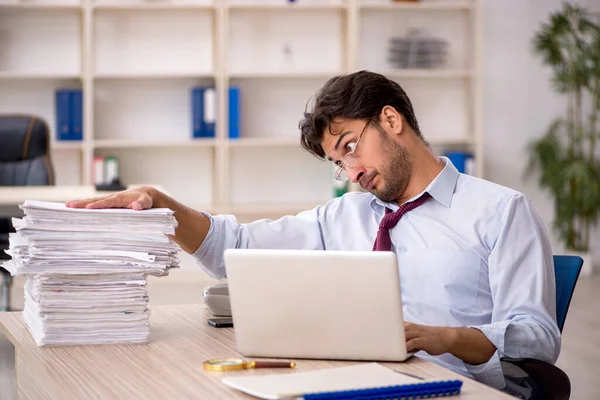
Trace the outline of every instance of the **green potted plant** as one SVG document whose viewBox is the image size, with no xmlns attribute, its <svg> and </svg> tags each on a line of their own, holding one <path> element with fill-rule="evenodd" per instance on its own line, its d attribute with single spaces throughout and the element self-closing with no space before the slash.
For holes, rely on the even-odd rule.
<svg viewBox="0 0 600 400">
<path fill-rule="evenodd" d="M 600 137 L 600 25 L 596 17 L 583 8 L 565 3 L 560 11 L 551 14 L 549 21 L 544 23 L 533 39 L 534 50 L 552 70 L 552 82 L 556 91 L 567 98 L 566 114 L 556 118 L 542 137 L 531 142 L 529 146 L 529 165 L 526 176 L 537 173 L 540 187 L 550 192 L 553 197 L 555 208 L 553 226 L 565 247 L 566 253 L 581 255 L 584 259 L 584 273 L 591 273 L 593 266 L 590 248 L 590 231 L 597 223 L 600 216 L 600 160 L 597 147 Z"/>
</svg>

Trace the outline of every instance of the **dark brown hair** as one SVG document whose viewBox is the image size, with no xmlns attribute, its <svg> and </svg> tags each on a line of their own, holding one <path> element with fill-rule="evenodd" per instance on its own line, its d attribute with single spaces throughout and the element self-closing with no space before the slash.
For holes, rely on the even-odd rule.
<svg viewBox="0 0 600 400">
<path fill-rule="evenodd" d="M 304 149 L 321 159 L 325 157 L 325 152 L 321 145 L 325 129 L 329 129 L 333 120 L 337 118 L 352 119 L 373 119 L 373 124 L 378 125 L 378 116 L 382 109 L 388 105 L 394 107 L 405 119 L 417 136 L 422 138 L 410 99 L 400 85 L 380 74 L 363 70 L 355 73 L 333 77 L 317 92 L 313 109 L 304 113 L 304 117 L 299 124 L 301 135 L 301 144 Z"/>
</svg>

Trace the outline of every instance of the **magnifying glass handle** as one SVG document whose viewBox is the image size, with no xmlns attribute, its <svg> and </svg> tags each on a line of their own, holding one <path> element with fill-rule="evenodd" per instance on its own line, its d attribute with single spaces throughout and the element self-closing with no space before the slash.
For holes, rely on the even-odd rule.
<svg viewBox="0 0 600 400">
<path fill-rule="evenodd" d="M 295 368 L 296 365 L 295 362 L 290 362 L 268 361 L 251 361 L 250 364 L 250 368 Z"/>
</svg>

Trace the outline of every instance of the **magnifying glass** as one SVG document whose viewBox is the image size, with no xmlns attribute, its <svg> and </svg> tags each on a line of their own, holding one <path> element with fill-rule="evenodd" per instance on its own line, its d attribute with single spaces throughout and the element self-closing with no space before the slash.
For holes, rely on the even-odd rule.
<svg viewBox="0 0 600 400">
<path fill-rule="evenodd" d="M 233 358 L 227 358 L 223 359 L 215 359 L 204 361 L 204 369 L 211 371 L 225 371 L 249 369 L 260 368 L 295 368 L 296 364 L 295 362 L 283 361 L 251 361 Z"/>
</svg>

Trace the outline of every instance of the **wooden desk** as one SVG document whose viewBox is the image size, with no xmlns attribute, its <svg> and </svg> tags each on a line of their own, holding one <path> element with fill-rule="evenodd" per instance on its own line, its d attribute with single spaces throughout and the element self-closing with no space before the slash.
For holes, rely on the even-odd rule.
<svg viewBox="0 0 600 400">
<path fill-rule="evenodd" d="M 110 194 L 112 192 L 100 192 L 96 191 L 94 186 L 91 185 L 87 186 L 0 186 L 0 206 L 13 206 L 21 204 L 27 200 L 34 200 L 54 202 L 64 202 L 70 200 L 82 199 Z M 164 189 L 155 185 L 149 185 L 165 193 Z M 138 187 L 144 185 L 129 185 L 128 188 Z"/>
<path fill-rule="evenodd" d="M 142 345 L 89 346 L 63 347 L 38 347 L 27 330 L 20 312 L 0 313 L 0 323 L 15 347 L 17 393 L 21 399 L 110 399 L 114 398 L 131 399 L 137 398 L 152 399 L 220 399 L 254 398 L 230 388 L 219 381 L 223 375 L 248 375 L 270 373 L 293 373 L 294 370 L 272 369 L 219 372 L 204 371 L 202 364 L 206 359 L 226 357 L 240 357 L 235 350 L 235 341 L 233 329 L 213 328 L 207 324 L 208 312 L 200 305 L 179 306 L 161 306 L 152 309 L 150 343 Z M 421 359 L 414 357 L 405 363 L 383 363 L 395 369 L 425 377 L 460 379 L 464 381 L 461 399 L 512 399 L 508 395 Z M 339 362 L 304 360 L 296 360 L 298 365 L 295 371 L 306 371 L 355 364 L 354 362 Z"/>
</svg>

